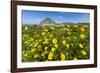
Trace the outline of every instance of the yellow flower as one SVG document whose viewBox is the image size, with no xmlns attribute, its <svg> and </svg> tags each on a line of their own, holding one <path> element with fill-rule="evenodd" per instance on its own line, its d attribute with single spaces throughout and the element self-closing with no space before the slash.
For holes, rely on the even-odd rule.
<svg viewBox="0 0 100 73">
<path fill-rule="evenodd" d="M 54 52 L 55 50 L 54 46 L 52 49 L 51 47 L 51 51 Z"/>
<path fill-rule="evenodd" d="M 69 35 L 71 35 L 71 32 L 68 32 Z"/>
<path fill-rule="evenodd" d="M 42 35 L 45 35 L 47 33 L 43 32 L 42 31 Z"/>
<path fill-rule="evenodd" d="M 77 58 L 75 56 L 73 60 L 77 60 Z"/>
<path fill-rule="evenodd" d="M 52 33 L 51 35 L 50 33 L 50 37 L 53 37 Z"/>
<path fill-rule="evenodd" d="M 46 50 L 49 48 L 47 47 L 43 48 Z"/>
<path fill-rule="evenodd" d="M 48 42 L 49 44 L 48 39 L 44 39 L 46 40 L 42 43 L 44 44 L 48 44 Z"/>
<path fill-rule="evenodd" d="M 79 25 L 74 25 L 75 28 L 79 27 L 77 26 Z"/>
<path fill-rule="evenodd" d="M 88 27 L 88 25 L 84 25 L 83 27 Z"/>
<path fill-rule="evenodd" d="M 43 44 L 48 44 L 48 41 L 44 41 Z"/>
<path fill-rule="evenodd" d="M 64 46 L 66 44 L 66 40 L 64 40 L 62 42 Z"/>
<path fill-rule="evenodd" d="M 52 42 L 54 44 L 56 44 L 57 43 L 57 39 L 53 39 Z"/>
<path fill-rule="evenodd" d="M 33 53 L 35 51 L 34 47 L 31 51 Z"/>
<path fill-rule="evenodd" d="M 58 48 L 58 44 L 53 45 L 56 47 L 54 48 Z"/>
<path fill-rule="evenodd" d="M 66 44 L 66 47 L 69 48 L 71 46 L 68 44 Z"/>
<path fill-rule="evenodd" d="M 44 54 L 48 54 L 48 51 L 46 50 L 45 49 Z"/>
<path fill-rule="evenodd" d="M 45 62 L 48 62 L 48 60 L 45 60 Z"/>
<path fill-rule="evenodd" d="M 51 60 L 52 60 L 53 53 L 51 51 L 48 56 L 48 59 Z"/>
<path fill-rule="evenodd" d="M 81 32 L 84 32 L 86 30 L 84 28 L 80 28 Z"/>
<path fill-rule="evenodd" d="M 65 30 L 70 31 L 68 28 L 65 28 Z"/>
<path fill-rule="evenodd" d="M 39 42 L 43 41 L 41 40 L 40 38 Z"/>
<path fill-rule="evenodd" d="M 70 25 L 67 25 L 67 27 L 70 27 Z"/>
<path fill-rule="evenodd" d="M 27 37 L 29 36 L 24 34 L 23 37 Z"/>
<path fill-rule="evenodd" d="M 52 30 L 56 28 L 52 27 L 51 27 Z"/>
<path fill-rule="evenodd" d="M 67 57 L 68 56 L 68 52 L 66 52 Z"/>
<path fill-rule="evenodd" d="M 24 53 L 24 57 L 27 57 L 28 56 L 27 52 L 25 55 Z"/>
<path fill-rule="evenodd" d="M 43 46 L 39 45 L 38 44 L 38 48 L 41 48 Z"/>
<path fill-rule="evenodd" d="M 48 42 L 46 41 L 44 41 L 43 44 L 48 44 Z"/>
<path fill-rule="evenodd" d="M 25 54 L 25 50 L 23 50 L 22 53 Z"/>
<path fill-rule="evenodd" d="M 34 40 L 37 42 L 38 42 L 38 40 Z"/>
<path fill-rule="evenodd" d="M 41 56 L 43 56 L 44 58 L 45 54 L 43 52 Z"/>
<path fill-rule="evenodd" d="M 65 37 L 69 40 L 72 38 L 70 37 Z"/>
<path fill-rule="evenodd" d="M 35 48 L 38 44 L 38 42 L 34 44 L 34 46 Z"/>
<path fill-rule="evenodd" d="M 65 37 L 62 37 L 62 39 L 65 39 Z"/>
<path fill-rule="evenodd" d="M 29 27 L 25 26 L 25 30 L 29 29 L 27 28 Z"/>
<path fill-rule="evenodd" d="M 61 60 L 64 61 L 65 60 L 65 56 L 62 52 L 61 54 Z"/>
<path fill-rule="evenodd" d="M 23 42 L 26 44 L 29 42 L 27 41 Z"/>
<path fill-rule="evenodd" d="M 73 42 L 72 44 L 71 42 L 71 46 L 74 46 Z"/>
<path fill-rule="evenodd" d="M 78 47 L 83 48 L 83 45 L 81 44 L 78 45 L 80 46 Z"/>
<path fill-rule="evenodd" d="M 33 44 L 30 44 L 30 46 L 33 46 Z"/>
<path fill-rule="evenodd" d="M 31 38 L 29 39 L 32 41 L 35 39 Z"/>
<path fill-rule="evenodd" d="M 44 29 L 45 32 L 48 32 L 48 29 Z"/>
<path fill-rule="evenodd" d="M 82 50 L 82 54 L 85 55 L 87 54 L 86 51 Z"/>
<path fill-rule="evenodd" d="M 36 58 L 40 55 L 36 54 L 35 53 L 34 58 Z"/>
<path fill-rule="evenodd" d="M 82 33 L 80 36 L 81 39 L 84 39 L 85 37 L 84 33 L 83 35 Z"/>
</svg>

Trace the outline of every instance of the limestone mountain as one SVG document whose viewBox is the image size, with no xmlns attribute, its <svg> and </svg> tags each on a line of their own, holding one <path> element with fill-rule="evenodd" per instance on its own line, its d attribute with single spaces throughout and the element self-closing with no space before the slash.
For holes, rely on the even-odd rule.
<svg viewBox="0 0 100 73">
<path fill-rule="evenodd" d="M 46 26 L 55 25 L 57 23 L 55 21 L 49 18 L 46 18 L 40 22 L 40 26 Z"/>
</svg>

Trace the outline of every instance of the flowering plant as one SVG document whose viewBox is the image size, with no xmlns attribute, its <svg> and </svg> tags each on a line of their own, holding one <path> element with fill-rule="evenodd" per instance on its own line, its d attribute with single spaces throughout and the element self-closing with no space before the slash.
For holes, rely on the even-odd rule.
<svg viewBox="0 0 100 73">
<path fill-rule="evenodd" d="M 89 53 L 90 47 L 89 49 L 90 44 L 89 39 L 89 25 L 87 24 L 82 25 L 84 24 L 67 25 L 61 24 L 60 25 L 59 27 L 55 26 L 41 27 L 37 27 L 25 25 L 22 26 L 22 47 L 23 45 L 22 50 L 22 61 L 25 62 L 30 62 L 51 61 L 61 61 L 74 60 L 89 59 L 89 55 L 90 51 Z"/>
</svg>

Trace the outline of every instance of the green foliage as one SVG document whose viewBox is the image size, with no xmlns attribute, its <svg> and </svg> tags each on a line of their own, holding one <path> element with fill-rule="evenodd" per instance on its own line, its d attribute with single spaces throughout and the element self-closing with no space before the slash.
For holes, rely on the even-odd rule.
<svg viewBox="0 0 100 73">
<path fill-rule="evenodd" d="M 37 27 L 24 25 L 22 27 L 22 62 L 30 62 L 51 61 L 72 60 L 76 60 L 89 59 L 90 50 L 90 46 L 89 43 L 90 45 L 89 39 L 90 41 L 89 32 L 89 25 L 85 24 L 84 25 L 80 24 L 72 25 L 66 25 L 62 24 L 59 26 L 54 25 L 56 26 L 41 27 Z"/>
</svg>

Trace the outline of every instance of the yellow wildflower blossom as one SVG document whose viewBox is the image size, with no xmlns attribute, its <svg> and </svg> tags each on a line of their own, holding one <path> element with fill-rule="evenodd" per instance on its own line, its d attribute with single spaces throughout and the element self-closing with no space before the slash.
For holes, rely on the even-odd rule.
<svg viewBox="0 0 100 73">
<path fill-rule="evenodd" d="M 45 32 L 48 32 L 48 29 L 44 29 Z"/>
<path fill-rule="evenodd" d="M 80 36 L 81 39 L 84 39 L 85 37 L 84 33 L 83 35 L 82 33 Z"/>
<path fill-rule="evenodd" d="M 51 27 L 52 30 L 56 28 L 52 27 Z"/>
<path fill-rule="evenodd" d="M 35 42 L 38 42 L 38 40 L 35 40 Z"/>
<path fill-rule="evenodd" d="M 48 59 L 51 60 L 52 60 L 53 53 L 51 51 L 48 56 Z"/>
<path fill-rule="evenodd" d="M 86 30 L 84 28 L 80 28 L 80 31 L 83 32 Z"/>
<path fill-rule="evenodd" d="M 82 50 L 82 54 L 85 55 L 87 54 L 86 51 Z"/>
<path fill-rule="evenodd" d="M 68 32 L 69 35 L 71 35 L 71 32 Z"/>
<path fill-rule="evenodd" d="M 79 27 L 77 26 L 79 25 L 74 25 L 75 28 Z"/>
<path fill-rule="evenodd" d="M 66 28 L 65 29 L 65 30 L 70 31 L 70 29 Z"/>
<path fill-rule="evenodd" d="M 39 45 L 38 44 L 38 48 L 41 48 L 43 46 Z"/>
<path fill-rule="evenodd" d="M 68 52 L 66 52 L 67 57 L 68 56 Z"/>
<path fill-rule="evenodd" d="M 27 57 L 28 56 L 27 52 L 25 55 L 24 53 L 24 57 Z"/>
<path fill-rule="evenodd" d="M 54 52 L 55 50 L 54 46 L 52 49 L 51 47 L 51 51 Z"/>
<path fill-rule="evenodd" d="M 65 60 L 65 56 L 62 52 L 61 54 L 61 60 L 64 61 Z"/>
<path fill-rule="evenodd" d="M 22 53 L 25 54 L 25 50 L 23 50 Z"/>
<path fill-rule="evenodd" d="M 56 44 L 57 43 L 57 39 L 53 39 L 52 42 L 54 44 Z"/>
<path fill-rule="evenodd" d="M 36 54 L 35 53 L 34 58 L 37 58 L 38 56 L 38 54 Z"/>
<path fill-rule="evenodd" d="M 63 40 L 62 43 L 64 46 L 66 44 L 66 40 Z"/>
<path fill-rule="evenodd" d="M 48 51 L 46 50 L 45 49 L 44 54 L 48 54 Z"/>
<path fill-rule="evenodd" d="M 66 44 L 66 47 L 69 48 L 71 46 L 68 44 Z"/>
<path fill-rule="evenodd" d="M 48 62 L 48 60 L 45 60 L 45 62 Z"/>
<path fill-rule="evenodd" d="M 32 41 L 34 41 L 34 39 L 32 38 L 29 39 Z"/>
<path fill-rule="evenodd" d="M 58 44 L 53 45 L 56 47 L 54 48 L 58 48 Z"/>
<path fill-rule="evenodd" d="M 38 44 L 38 42 L 34 44 L 34 46 L 35 48 Z"/>
<path fill-rule="evenodd" d="M 33 46 L 33 44 L 30 44 L 30 46 Z"/>
<path fill-rule="evenodd" d="M 47 47 L 43 48 L 46 50 L 49 48 Z"/>
<path fill-rule="evenodd" d="M 33 53 L 35 51 L 34 47 L 31 51 Z"/>
<path fill-rule="evenodd" d="M 43 52 L 41 56 L 43 56 L 44 58 L 45 54 Z"/>
<path fill-rule="evenodd" d="M 48 41 L 44 41 L 43 44 L 48 44 Z"/>
<path fill-rule="evenodd" d="M 44 39 L 46 40 L 42 43 L 44 44 L 48 44 L 48 42 L 49 44 L 48 39 Z"/>
<path fill-rule="evenodd" d="M 83 27 L 88 27 L 88 25 L 84 25 Z"/>
<path fill-rule="evenodd" d="M 73 60 L 77 60 L 77 58 L 75 56 Z"/>
<path fill-rule="evenodd" d="M 25 30 L 29 29 L 27 28 L 29 27 L 25 26 Z"/>
<path fill-rule="evenodd" d="M 62 37 L 62 39 L 65 39 L 65 37 Z"/>
<path fill-rule="evenodd" d="M 65 25 L 68 27 L 70 27 L 70 25 Z"/>
<path fill-rule="evenodd" d="M 80 46 L 78 47 L 83 48 L 83 45 L 81 44 L 78 45 Z"/>
<path fill-rule="evenodd" d="M 47 33 L 43 32 L 42 31 L 42 35 L 45 35 Z"/>
<path fill-rule="evenodd" d="M 74 46 L 73 42 L 72 44 L 71 42 L 71 46 Z"/>
<path fill-rule="evenodd" d="M 52 33 L 51 35 L 50 33 L 50 37 L 53 37 Z"/>
<path fill-rule="evenodd" d="M 29 42 L 27 41 L 23 42 L 26 44 Z"/>
</svg>

